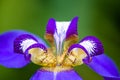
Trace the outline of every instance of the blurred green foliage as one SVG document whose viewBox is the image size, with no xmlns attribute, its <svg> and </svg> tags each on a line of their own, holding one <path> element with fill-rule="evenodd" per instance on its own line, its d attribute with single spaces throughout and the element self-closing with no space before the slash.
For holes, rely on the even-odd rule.
<svg viewBox="0 0 120 80">
<path fill-rule="evenodd" d="M 117 65 L 120 70 L 120 50 L 120 35 L 119 37 L 120 29 L 120 1 L 118 0 L 0 0 L 0 33 L 2 33 L 9 30 L 16 29 L 22 29 L 33 33 L 38 35 L 42 38 L 43 38 L 45 31 L 45 27 L 49 18 L 53 17 L 54 18 L 57 20 L 70 20 L 75 16 L 79 16 L 79 23 L 78 27 L 79 35 L 80 39 L 88 35 L 92 35 L 96 36 L 103 42 L 105 50 L 105 53 L 113 59 Z M 0 66 L 0 80 L 28 80 L 31 76 L 31 75 L 40 67 L 31 63 L 27 66 L 21 69 L 8 69 L 4 67 Z M 75 68 L 84 80 L 102 80 L 102 78 L 94 72 L 84 65 L 76 67 Z"/>
</svg>

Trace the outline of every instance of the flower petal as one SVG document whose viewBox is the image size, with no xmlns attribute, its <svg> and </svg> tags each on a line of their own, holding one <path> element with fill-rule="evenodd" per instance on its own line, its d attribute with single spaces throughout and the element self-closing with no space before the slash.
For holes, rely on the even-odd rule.
<svg viewBox="0 0 120 80">
<path fill-rule="evenodd" d="M 28 47 L 36 43 L 38 43 L 38 42 L 32 35 L 28 34 L 23 34 L 15 38 L 14 43 L 14 51 L 17 53 L 24 53 Z"/>
<path fill-rule="evenodd" d="M 48 34 L 52 34 L 53 35 L 56 29 L 56 21 L 52 18 L 50 18 L 46 27 L 46 33 Z"/>
<path fill-rule="evenodd" d="M 80 42 L 79 44 L 83 46 L 87 51 L 91 58 L 92 57 L 98 55 L 103 54 L 104 51 L 103 46 L 100 40 L 94 36 L 88 36 L 84 38 L 83 38 Z"/>
<path fill-rule="evenodd" d="M 78 21 L 78 17 L 74 17 L 71 22 L 68 29 L 66 34 L 66 38 L 70 37 L 72 35 L 78 35 L 77 28 L 78 24 L 77 26 Z"/>
<path fill-rule="evenodd" d="M 8 68 L 19 68 L 23 67 L 31 61 L 27 60 L 26 60 L 23 54 L 18 54 L 14 52 L 14 48 L 13 45 L 14 43 L 14 39 L 22 34 L 31 34 L 25 31 L 19 30 L 11 30 L 13 31 L 9 31 L 2 34 L 0 34 L 0 65 L 4 66 Z M 38 39 L 35 35 L 34 38 L 35 36 L 39 42 L 43 41 L 40 39 L 38 40 Z"/>
<path fill-rule="evenodd" d="M 120 80 L 120 77 L 104 77 L 104 80 Z"/>
<path fill-rule="evenodd" d="M 68 52 L 69 54 L 71 50 L 72 52 L 72 49 L 77 48 L 82 49 L 87 55 L 87 57 L 83 59 L 84 63 L 89 63 L 90 62 L 92 57 L 102 54 L 103 54 L 104 51 L 103 46 L 99 39 L 93 36 L 88 36 L 84 38 L 77 44 L 75 44 L 71 45 L 69 49 L 68 48 Z M 77 50 L 78 49 L 76 49 L 76 50 Z"/>
<path fill-rule="evenodd" d="M 14 40 L 14 50 L 15 52 L 20 54 L 24 54 L 26 59 L 30 60 L 30 57 L 29 50 L 34 48 L 38 48 L 44 50 L 45 50 L 45 53 L 47 49 L 46 48 L 44 44 L 41 43 L 43 42 L 39 43 L 38 41 L 33 35 L 29 34 L 23 34 L 19 36 Z"/>
<path fill-rule="evenodd" d="M 48 71 L 40 69 L 41 70 L 39 70 L 29 79 L 32 80 L 49 80 L 47 79 L 51 80 L 55 80 L 53 78 L 54 73 L 53 75 L 53 72 Z"/>
<path fill-rule="evenodd" d="M 82 78 L 73 70 L 69 70 L 65 71 L 62 71 L 58 73 L 57 74 L 56 80 L 82 80 Z"/>
<path fill-rule="evenodd" d="M 93 57 L 92 61 L 86 65 L 88 66 L 97 73 L 105 78 L 105 80 L 120 80 L 120 76 L 117 68 L 115 64 L 109 57 L 104 54 L 103 54 Z"/>
<path fill-rule="evenodd" d="M 59 72 L 54 72 L 41 69 L 37 71 L 30 79 L 31 80 L 49 80 L 47 79 L 52 80 L 82 80 L 78 74 L 72 69 L 72 70 L 61 71 Z"/>
</svg>

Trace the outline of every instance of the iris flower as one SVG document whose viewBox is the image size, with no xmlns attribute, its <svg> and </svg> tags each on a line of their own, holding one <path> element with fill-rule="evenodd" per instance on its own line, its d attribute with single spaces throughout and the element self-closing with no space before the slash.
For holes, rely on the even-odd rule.
<svg viewBox="0 0 120 80">
<path fill-rule="evenodd" d="M 42 66 L 42 68 L 38 69 L 30 79 L 31 80 L 82 80 L 82 78 L 74 71 L 73 67 L 76 66 L 84 64 L 101 76 L 102 76 L 104 80 L 120 80 L 120 76 L 117 68 L 113 61 L 107 56 L 104 53 L 103 45 L 99 39 L 93 36 L 88 36 L 79 41 L 78 40 L 78 34 L 77 29 L 78 17 L 74 17 L 71 21 L 65 21 L 61 22 L 59 21 L 55 21 L 55 19 L 51 18 L 48 22 L 46 28 L 45 38 L 50 44 L 50 46 L 46 45 L 46 44 L 42 39 L 35 35 L 26 31 L 18 30 L 14 30 L 8 31 L 4 33 L 0 34 L 0 65 L 1 65 L 8 68 L 21 68 L 25 66 L 31 62 L 35 63 L 34 64 Z"/>
</svg>

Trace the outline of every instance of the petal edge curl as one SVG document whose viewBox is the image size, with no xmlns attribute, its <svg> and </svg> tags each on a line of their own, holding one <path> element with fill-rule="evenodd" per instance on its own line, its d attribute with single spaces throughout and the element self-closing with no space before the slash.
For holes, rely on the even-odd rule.
<svg viewBox="0 0 120 80">
<path fill-rule="evenodd" d="M 25 31 L 19 30 L 10 30 L 12 31 L 5 32 L 1 34 L 0 35 L 0 65 L 1 65 L 8 68 L 21 68 L 28 64 L 30 61 L 25 59 L 24 55 L 15 53 L 14 50 L 13 45 L 14 39 L 20 35 L 25 34 L 31 34 L 31 33 Z M 35 36 L 36 39 L 40 42 L 41 42 L 46 45 L 44 41 L 40 39 L 36 36 L 32 34 L 33 36 Z"/>
</svg>

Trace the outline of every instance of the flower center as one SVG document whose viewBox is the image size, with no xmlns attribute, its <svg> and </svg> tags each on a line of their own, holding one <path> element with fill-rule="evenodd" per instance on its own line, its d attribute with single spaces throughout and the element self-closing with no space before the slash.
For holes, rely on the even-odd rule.
<svg viewBox="0 0 120 80">
<path fill-rule="evenodd" d="M 83 64 L 83 60 L 87 55 L 82 49 L 76 48 L 72 50 L 69 53 L 68 51 L 69 47 L 73 44 L 78 40 L 78 36 L 75 34 L 70 35 L 69 37 L 66 35 L 70 25 L 70 22 L 56 22 L 55 25 L 56 25 L 55 30 L 55 32 L 51 34 L 50 33 L 46 33 L 45 38 L 50 42 L 51 46 L 51 48 L 48 48 L 46 53 L 43 49 L 39 48 L 33 48 L 29 50 L 29 52 L 31 55 L 31 59 L 33 63 L 44 66 L 45 69 L 49 69 L 51 71 L 60 71 L 66 69 L 64 70 L 70 69 L 74 66 Z"/>
</svg>

